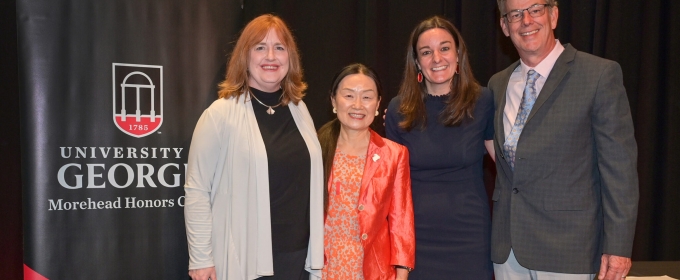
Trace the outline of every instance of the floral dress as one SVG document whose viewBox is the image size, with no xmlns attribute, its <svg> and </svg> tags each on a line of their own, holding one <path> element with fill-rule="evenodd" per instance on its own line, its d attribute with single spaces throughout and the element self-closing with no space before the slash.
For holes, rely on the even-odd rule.
<svg viewBox="0 0 680 280">
<path fill-rule="evenodd" d="M 365 155 L 359 156 L 347 155 L 336 149 L 332 171 L 333 179 L 329 194 L 329 202 L 327 216 L 325 222 L 324 236 L 326 263 L 322 271 L 322 280 L 363 280 L 363 247 L 361 242 L 357 208 L 360 188 L 366 157 Z"/>
</svg>

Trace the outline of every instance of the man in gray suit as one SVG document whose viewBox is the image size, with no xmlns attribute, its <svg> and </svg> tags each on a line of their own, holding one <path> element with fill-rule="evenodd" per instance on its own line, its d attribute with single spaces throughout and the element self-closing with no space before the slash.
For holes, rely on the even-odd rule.
<svg viewBox="0 0 680 280">
<path fill-rule="evenodd" d="M 521 59 L 492 77 L 488 87 L 494 92 L 496 104 L 494 146 L 496 150 L 497 178 L 493 195 L 494 207 L 492 226 L 492 259 L 497 280 L 516 279 L 594 279 L 596 272 L 599 279 L 624 279 L 631 266 L 631 253 L 638 205 L 637 151 L 629 105 L 623 84 L 621 68 L 617 63 L 578 51 L 568 44 L 563 45 L 553 36 L 558 18 L 557 0 L 497 0 L 501 14 L 500 24 L 505 35 L 510 37 Z"/>
</svg>

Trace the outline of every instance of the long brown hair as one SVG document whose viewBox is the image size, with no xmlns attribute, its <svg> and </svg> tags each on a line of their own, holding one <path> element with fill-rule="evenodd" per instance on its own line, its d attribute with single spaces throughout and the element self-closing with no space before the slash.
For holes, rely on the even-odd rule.
<svg viewBox="0 0 680 280">
<path fill-rule="evenodd" d="M 270 14 L 266 14 L 258 17 L 249 22 L 243 30 L 238 40 L 230 57 L 225 80 L 218 85 L 220 89 L 218 93 L 220 98 L 224 98 L 237 97 L 247 91 L 249 74 L 248 67 L 251 49 L 264 38 L 270 29 L 274 29 L 282 43 L 286 47 L 289 57 L 289 70 L 287 74 L 281 82 L 281 86 L 283 90 L 282 102 L 284 105 L 291 102 L 297 105 L 304 95 L 307 85 L 303 80 L 303 72 L 298 51 L 297 46 L 291 32 L 283 20 L 276 16 Z"/>
<path fill-rule="evenodd" d="M 426 126 L 427 118 L 424 101 L 427 94 L 425 82 L 419 83 L 417 79 L 418 69 L 416 64 L 417 56 L 417 43 L 421 34 L 428 30 L 435 28 L 442 28 L 451 34 L 455 42 L 458 53 L 458 74 L 454 74 L 451 84 L 451 93 L 446 101 L 446 105 L 440 116 L 440 121 L 447 126 L 457 126 L 466 118 L 472 118 L 475 104 L 481 92 L 481 87 L 474 77 L 469 62 L 466 45 L 460 33 L 449 21 L 438 16 L 434 16 L 419 23 L 411 33 L 406 56 L 406 63 L 402 82 L 398 94 L 401 98 L 401 103 L 398 112 L 405 117 L 398 125 L 409 132 L 414 126 L 418 125 L 423 128 Z"/>
<path fill-rule="evenodd" d="M 337 117 L 322 126 L 317 133 L 322 150 L 322 155 L 324 170 L 324 213 L 327 213 L 328 203 L 328 189 L 327 185 L 332 170 L 334 157 L 341 128 L 341 124 Z M 355 63 L 345 67 L 335 75 L 331 88 L 329 92 L 331 98 L 335 98 L 340 82 L 347 76 L 355 74 L 362 74 L 367 76 L 373 80 L 376 85 L 376 87 L 379 100 L 382 95 L 382 89 L 380 81 L 375 71 L 369 67 L 359 63 Z"/>
</svg>

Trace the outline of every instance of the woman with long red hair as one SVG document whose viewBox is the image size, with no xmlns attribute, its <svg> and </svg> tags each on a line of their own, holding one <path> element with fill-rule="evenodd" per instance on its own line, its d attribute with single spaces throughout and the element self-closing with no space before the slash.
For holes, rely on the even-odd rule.
<svg viewBox="0 0 680 280">
<path fill-rule="evenodd" d="M 302 98 L 307 86 L 303 81 L 301 63 L 295 42 L 289 29 L 281 19 L 272 15 L 264 15 L 254 19 L 244 28 L 230 58 L 225 79 L 220 85 L 219 98 L 204 111 L 195 128 L 189 153 L 186 185 L 185 219 L 189 250 L 189 274 L 193 280 L 243 280 L 250 279 L 285 280 L 310 279 L 309 271 L 319 273 L 323 263 L 323 176 L 321 152 L 312 120 Z"/>
</svg>

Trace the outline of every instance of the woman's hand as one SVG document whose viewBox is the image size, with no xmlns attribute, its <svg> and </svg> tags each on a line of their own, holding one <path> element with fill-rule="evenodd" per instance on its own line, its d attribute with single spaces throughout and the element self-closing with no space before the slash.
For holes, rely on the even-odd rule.
<svg viewBox="0 0 680 280">
<path fill-rule="evenodd" d="M 207 267 L 209 268 L 205 268 L 189 270 L 189 276 L 190 276 L 192 280 L 209 280 L 207 279 L 213 280 L 217 280 L 216 278 L 216 274 L 215 267 Z"/>
<path fill-rule="evenodd" d="M 396 279 L 394 280 L 407 280 L 408 278 L 409 272 L 407 269 L 401 268 L 395 268 L 396 270 Z"/>
</svg>

